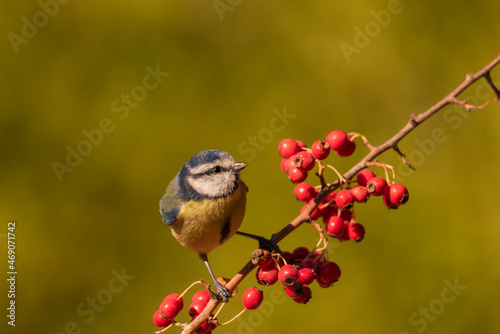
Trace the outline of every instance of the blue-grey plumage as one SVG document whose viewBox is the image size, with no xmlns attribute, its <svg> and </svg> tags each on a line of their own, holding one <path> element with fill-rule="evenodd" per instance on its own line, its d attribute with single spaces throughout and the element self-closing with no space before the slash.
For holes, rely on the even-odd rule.
<svg viewBox="0 0 500 334">
<path fill-rule="evenodd" d="M 234 158 L 226 152 L 218 150 L 207 150 L 199 153 L 190 158 L 167 187 L 166 191 L 160 202 L 160 212 L 166 225 L 170 226 L 172 234 L 183 246 L 198 253 L 207 266 L 219 293 L 222 288 L 218 286 L 208 263 L 207 254 L 231 238 L 237 231 L 243 220 L 245 212 L 247 187 L 240 177 L 240 171 L 248 164 L 235 162 Z M 227 296 L 227 288 L 223 297 L 226 302 Z"/>
</svg>

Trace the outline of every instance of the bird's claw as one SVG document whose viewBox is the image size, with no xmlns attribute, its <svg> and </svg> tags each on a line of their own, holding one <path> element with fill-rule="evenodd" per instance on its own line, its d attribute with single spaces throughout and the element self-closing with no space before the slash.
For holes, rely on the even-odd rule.
<svg viewBox="0 0 500 334">
<path fill-rule="evenodd" d="M 216 291 L 216 296 L 220 299 L 225 303 L 227 303 L 228 302 L 231 295 L 230 291 L 223 285 L 220 282 L 216 281 L 214 283 L 214 287 Z"/>
<path fill-rule="evenodd" d="M 274 242 L 270 240 L 260 236 L 259 238 L 258 236 L 259 248 L 271 252 L 281 253 L 281 251 L 278 245 Z"/>
</svg>

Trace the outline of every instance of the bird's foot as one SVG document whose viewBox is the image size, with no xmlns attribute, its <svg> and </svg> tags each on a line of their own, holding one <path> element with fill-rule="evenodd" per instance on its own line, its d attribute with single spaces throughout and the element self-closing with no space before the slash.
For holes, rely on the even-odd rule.
<svg viewBox="0 0 500 334">
<path fill-rule="evenodd" d="M 274 242 L 261 236 L 256 235 L 243 232 L 239 231 L 236 232 L 236 233 L 243 236 L 251 238 L 258 241 L 259 243 L 259 248 L 270 252 L 274 252 L 281 253 L 281 251 L 278 245 Z"/>
<path fill-rule="evenodd" d="M 216 297 L 226 303 L 228 302 L 230 297 L 231 297 L 231 293 L 230 292 L 224 285 L 217 281 L 214 281 L 214 287 L 216 291 Z"/>
<path fill-rule="evenodd" d="M 259 248 L 270 252 L 281 253 L 281 251 L 278 245 L 274 242 L 269 239 L 259 236 L 257 240 L 258 240 L 259 244 Z"/>
</svg>

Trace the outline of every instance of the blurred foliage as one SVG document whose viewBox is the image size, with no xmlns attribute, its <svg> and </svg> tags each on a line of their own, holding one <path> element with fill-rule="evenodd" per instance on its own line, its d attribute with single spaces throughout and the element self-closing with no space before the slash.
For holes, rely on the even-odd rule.
<svg viewBox="0 0 500 334">
<path fill-rule="evenodd" d="M 393 1 L 368 1 L 303 3 L 244 1 L 219 16 L 212 1 L 91 1 L 62 3 L 44 23 L 40 2 L 2 2 L 1 87 L 0 193 L 2 233 L 6 233 L 8 220 L 17 221 L 17 332 L 58 333 L 153 333 L 152 314 L 166 294 L 183 290 L 190 282 L 209 276 L 196 255 L 177 244 L 158 214 L 158 202 L 168 182 L 191 155 L 205 149 L 220 148 L 251 164 L 242 175 L 250 190 L 244 231 L 271 235 L 295 216 L 302 205 L 295 203 L 292 186 L 280 170 L 276 146 L 281 138 L 292 137 L 310 144 L 336 128 L 363 133 L 376 145 L 390 137 L 406 123 L 410 113 L 421 113 L 458 85 L 467 73 L 480 69 L 500 52 L 499 1 L 401 1 L 399 10 L 348 63 L 339 46 L 343 42 L 354 45 L 355 27 L 364 28 Z M 245 313 L 241 321 L 216 330 L 220 333 L 326 332 L 345 333 L 416 333 L 424 328 L 420 314 L 411 324 L 408 317 L 440 298 L 447 279 L 468 287 L 430 321 L 425 320 L 425 333 L 492 333 L 500 328 L 498 294 L 500 238 L 497 176 L 500 148 L 500 105 L 492 103 L 484 110 L 461 114 L 451 107 L 430 119 L 401 142 L 400 149 L 416 158 L 417 172 L 407 173 L 394 153 L 387 153 L 380 158 L 398 167 L 411 194 L 410 202 L 399 210 L 387 211 L 376 198 L 357 209 L 357 217 L 368 230 L 363 243 L 333 244 L 330 255 L 344 270 L 340 283 L 325 291 L 314 285 L 312 302 L 305 306 L 277 298 L 272 309 Z M 235 239 L 210 254 L 216 273 L 227 277 L 239 270 L 255 246 L 252 241 Z M 60 183 L 52 163 L 66 164 L 67 147 L 85 149 L 83 131 L 95 130 L 107 118 L 111 127 L 70 172 L 63 173 Z M 305 225 L 283 242 L 282 249 L 315 245 L 316 235 Z M 8 37 L 10 32 L 21 36 L 25 18 L 32 23 L 34 14 L 41 24 L 36 35 L 14 48 Z M 153 90 L 140 90 L 148 67 L 170 73 Z M 112 108 L 114 101 L 134 92 L 140 99 L 127 115 Z M 365 153 L 361 147 L 351 159 L 331 160 L 340 170 L 346 170 Z M 292 116 L 286 125 L 270 131 L 274 116 L 285 109 Z M 129 279 L 119 292 L 109 294 L 111 283 L 120 288 L 113 273 L 125 271 Z M 484 102 L 488 94 L 474 86 L 462 95 Z M 241 307 L 237 297 L 220 316 L 231 318 Z M 446 138 L 442 143 L 428 144 L 434 129 L 443 129 Z M 280 294 L 280 286 L 264 289 L 265 295 Z M 97 297 L 106 302 L 93 309 L 89 304 Z M 250 277 L 241 288 L 257 284 Z M 500 68 L 492 76 L 500 82 Z"/>
</svg>

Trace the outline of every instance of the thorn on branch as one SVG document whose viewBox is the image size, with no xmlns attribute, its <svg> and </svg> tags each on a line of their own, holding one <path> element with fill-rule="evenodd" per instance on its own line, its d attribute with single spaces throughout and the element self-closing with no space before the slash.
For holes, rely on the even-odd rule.
<svg viewBox="0 0 500 334">
<path fill-rule="evenodd" d="M 498 101 L 500 98 L 500 90 L 496 87 L 491 78 L 491 75 L 489 71 L 484 75 L 484 76 L 489 85 L 494 92 L 495 94 L 495 101 Z"/>
<path fill-rule="evenodd" d="M 404 164 L 405 164 L 411 169 L 415 171 L 416 170 L 410 163 L 406 158 L 405 154 L 402 153 L 396 143 L 392 148 L 399 154 Z"/>
</svg>

